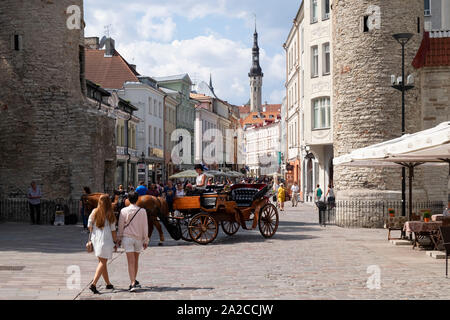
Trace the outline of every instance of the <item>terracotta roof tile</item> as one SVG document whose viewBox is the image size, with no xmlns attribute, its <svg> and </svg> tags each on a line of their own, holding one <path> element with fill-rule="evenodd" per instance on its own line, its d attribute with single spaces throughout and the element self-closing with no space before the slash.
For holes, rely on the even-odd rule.
<svg viewBox="0 0 450 320">
<path fill-rule="evenodd" d="M 421 45 L 413 62 L 413 66 L 418 69 L 423 67 L 450 66 L 450 37 L 444 37 L 430 38 L 429 33 L 425 32 Z"/>
<path fill-rule="evenodd" d="M 107 89 L 121 89 L 126 81 L 132 82 L 139 82 L 138 75 L 139 75 L 126 61 L 120 54 L 116 51 L 112 57 L 104 57 L 105 50 L 92 50 L 89 49 L 85 50 L 86 58 L 86 78 L 97 84 L 98 84 Z"/>
<path fill-rule="evenodd" d="M 257 112 L 253 112 L 249 114 L 246 118 L 240 120 L 241 126 L 249 125 L 253 125 L 264 124 L 265 121 L 275 121 L 275 120 L 280 118 L 281 116 L 280 112 L 273 112 L 267 111 L 269 112 L 261 112 L 262 115 L 265 115 L 265 118 L 254 118 L 254 116 L 259 114 Z M 274 116 L 271 119 L 270 116 Z"/>
<path fill-rule="evenodd" d="M 450 66 L 450 37 L 446 38 L 431 38 L 430 41 L 430 50 L 429 50 L 425 60 L 425 67 L 440 66 Z"/>
</svg>

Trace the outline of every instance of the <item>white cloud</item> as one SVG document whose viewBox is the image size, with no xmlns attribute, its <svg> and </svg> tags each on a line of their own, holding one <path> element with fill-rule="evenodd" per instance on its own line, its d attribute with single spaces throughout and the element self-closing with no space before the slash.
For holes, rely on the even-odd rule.
<svg viewBox="0 0 450 320">
<path fill-rule="evenodd" d="M 253 10 L 251 2 L 239 0 L 174 0 L 166 1 L 132 0 L 124 1 L 102 0 L 85 0 L 87 26 L 85 32 L 86 36 L 101 36 L 105 34 L 104 26 L 112 25 L 111 35 L 116 41 L 117 50 L 131 63 L 137 64 L 138 71 L 143 75 L 156 76 L 164 76 L 185 73 L 189 73 L 191 77 L 208 82 L 211 72 L 216 94 L 223 99 L 235 104 L 241 104 L 249 101 L 249 87 L 248 72 L 251 66 L 251 34 L 249 34 L 249 41 L 244 43 L 226 38 L 209 25 L 203 28 L 204 35 L 186 39 L 176 39 L 178 17 L 183 17 L 191 21 L 209 16 L 225 17 L 239 19 L 247 26 L 253 26 Z M 258 31 L 260 31 L 260 46 L 264 48 L 264 42 L 280 43 L 280 51 L 269 56 L 262 48 L 261 53 L 261 65 L 265 74 L 263 90 L 263 101 L 270 99 L 269 102 L 280 103 L 283 96 L 282 91 L 285 78 L 285 60 L 281 46 L 284 39 L 279 36 L 283 33 L 281 29 L 271 28 L 265 23 L 258 23 Z M 260 22 L 268 19 L 264 14 L 260 13 L 258 17 Z"/>
</svg>

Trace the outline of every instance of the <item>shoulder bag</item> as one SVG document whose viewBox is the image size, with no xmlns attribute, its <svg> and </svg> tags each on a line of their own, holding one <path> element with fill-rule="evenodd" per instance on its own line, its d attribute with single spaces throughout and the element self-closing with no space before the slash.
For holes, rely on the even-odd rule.
<svg viewBox="0 0 450 320">
<path fill-rule="evenodd" d="M 90 232 L 89 235 L 89 239 L 87 243 L 86 244 L 86 249 L 88 253 L 92 253 L 93 251 L 93 245 L 91 240 L 91 236 L 92 232 Z"/>
</svg>

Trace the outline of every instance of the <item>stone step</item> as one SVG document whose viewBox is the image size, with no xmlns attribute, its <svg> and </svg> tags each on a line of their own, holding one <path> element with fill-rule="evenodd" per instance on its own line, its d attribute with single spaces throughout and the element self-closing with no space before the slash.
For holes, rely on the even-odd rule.
<svg viewBox="0 0 450 320">
<path fill-rule="evenodd" d="M 408 240 L 390 240 L 390 243 L 397 246 L 401 246 L 412 245 L 413 243 L 412 241 Z"/>
<path fill-rule="evenodd" d="M 435 251 L 426 251 L 426 255 L 431 257 L 435 259 L 445 259 L 445 252 L 439 251 L 433 250 Z"/>
</svg>

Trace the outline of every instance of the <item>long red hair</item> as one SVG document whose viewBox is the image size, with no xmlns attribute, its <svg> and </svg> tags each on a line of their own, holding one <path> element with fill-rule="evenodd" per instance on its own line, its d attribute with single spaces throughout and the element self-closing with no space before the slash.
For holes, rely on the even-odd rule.
<svg viewBox="0 0 450 320">
<path fill-rule="evenodd" d="M 108 195 L 102 195 L 99 199 L 97 208 L 96 208 L 94 220 L 97 227 L 101 229 L 105 227 L 105 221 L 108 220 L 110 224 L 116 223 L 116 218 L 114 214 L 111 201 Z"/>
</svg>

